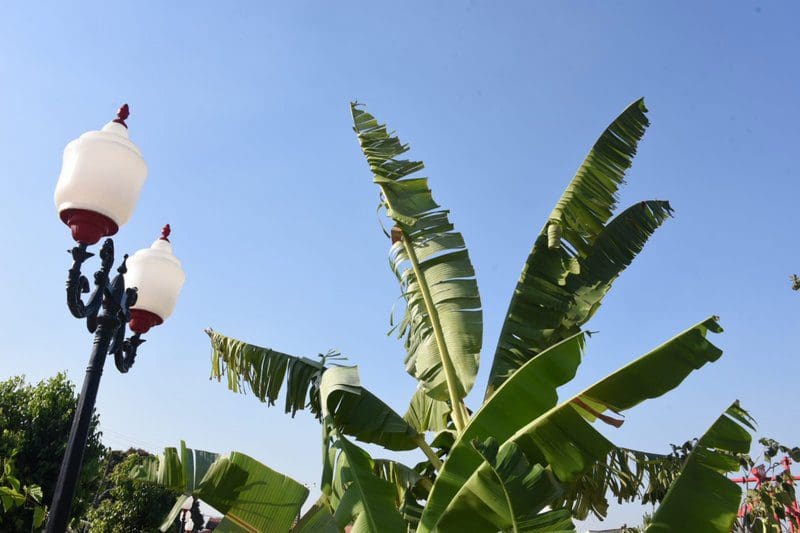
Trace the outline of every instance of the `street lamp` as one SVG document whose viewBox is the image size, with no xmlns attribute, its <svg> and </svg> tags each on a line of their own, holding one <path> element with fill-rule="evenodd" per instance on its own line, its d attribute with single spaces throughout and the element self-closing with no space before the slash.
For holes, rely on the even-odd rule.
<svg viewBox="0 0 800 533">
<path fill-rule="evenodd" d="M 131 217 L 147 174 L 147 167 L 137 146 L 129 140 L 127 124 L 129 109 L 126 103 L 119 110 L 116 118 L 98 131 L 90 131 L 69 143 L 64 151 L 62 168 L 55 191 L 55 202 L 60 219 L 70 228 L 77 245 L 69 251 L 73 259 L 66 286 L 68 308 L 75 318 L 85 319 L 89 331 L 94 334 L 93 345 L 53 498 L 46 529 L 47 533 L 63 533 L 67 527 L 72 501 L 79 476 L 98 389 L 107 354 L 114 354 L 116 368 L 124 374 L 134 364 L 138 346 L 145 342 L 140 336 L 161 323 L 171 314 L 185 278 L 180 262 L 174 257 L 169 239 L 170 227 L 165 226 L 161 237 L 150 248 L 137 251 L 129 260 L 126 254 L 112 281 L 109 274 L 114 262 L 113 239 L 105 239 L 99 253 L 101 267 L 94 275 L 95 289 L 85 303 L 81 295 L 89 292 L 89 281 L 81 272 L 82 263 L 94 255 L 87 249 L 102 238 L 114 235 Z M 133 335 L 125 340 L 126 325 L 129 321 Z"/>
</svg>

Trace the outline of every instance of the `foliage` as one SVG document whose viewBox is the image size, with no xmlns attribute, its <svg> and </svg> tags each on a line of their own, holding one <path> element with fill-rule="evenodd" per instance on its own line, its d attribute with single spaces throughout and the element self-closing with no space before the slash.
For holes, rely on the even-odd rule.
<svg viewBox="0 0 800 533">
<path fill-rule="evenodd" d="M 788 447 L 770 438 L 763 438 L 758 441 L 764 447 L 763 452 L 764 464 L 757 464 L 749 455 L 739 454 L 739 461 L 744 473 L 756 476 L 759 481 L 747 485 L 745 497 L 735 531 L 779 531 L 800 529 L 800 505 L 798 504 L 795 483 L 790 467 L 791 462 L 800 462 L 800 447 Z M 783 458 L 778 460 L 779 453 Z"/>
<path fill-rule="evenodd" d="M 296 357 L 269 349 L 256 346 L 221 335 L 210 329 L 205 331 L 211 339 L 212 351 L 212 375 L 219 380 L 227 373 L 227 387 L 234 392 L 243 392 L 248 389 L 263 402 L 273 406 L 285 381 L 286 387 L 285 413 L 295 414 L 309 405 L 316 416 L 319 412 L 319 400 L 312 395 L 316 390 L 311 387 L 319 379 L 324 368 L 325 357 L 319 362 L 311 359 Z"/>
<path fill-rule="evenodd" d="M 686 457 L 692 448 L 694 442 L 688 441 L 680 446 L 672 445 L 673 452 L 666 454 L 654 453 L 615 447 L 609 453 L 605 460 L 597 461 L 592 468 L 565 485 L 565 492 L 556 505 L 571 509 L 573 516 L 580 520 L 586 519 L 590 513 L 600 518 L 606 518 L 609 505 L 608 497 L 612 494 L 618 503 L 639 501 L 643 504 L 655 504 L 662 501 L 671 483 L 675 480 Z"/>
<path fill-rule="evenodd" d="M 580 330 L 595 313 L 611 286 L 673 210 L 665 200 L 640 201 L 615 215 L 618 193 L 649 121 L 643 101 L 638 99 L 608 126 L 588 154 L 537 237 L 511 299 L 499 339 L 483 404 L 471 415 L 462 401 L 472 388 L 478 367 L 483 318 L 478 288 L 463 236 L 456 232 L 447 211 L 434 202 L 427 178 L 421 177 L 422 162 L 399 158 L 409 147 L 356 103 L 351 108 L 356 135 L 391 223 L 389 265 L 399 281 L 405 305 L 404 317 L 394 328 L 404 341 L 406 369 L 419 383 L 404 418 L 360 383 L 357 368 L 285 354 L 209 331 L 212 347 L 212 378 L 227 376 L 228 387 L 235 392 L 250 390 L 270 406 L 285 389 L 287 413 L 308 407 L 321 422 L 323 435 L 322 498 L 299 524 L 320 523 L 326 531 L 350 525 L 357 531 L 572 531 L 572 517 L 605 514 L 607 491 L 622 501 L 642 497 L 655 502 L 667 497 L 693 456 L 688 449 L 665 456 L 617 448 L 593 426 L 599 422 L 617 427 L 623 423 L 619 413 L 674 389 L 690 374 L 723 355 L 708 337 L 722 331 L 716 316 L 704 320 L 570 398 L 559 399 L 557 389 L 574 378 L 585 353 L 589 335 Z M 347 437 L 397 451 L 420 447 L 428 460 L 412 468 L 393 461 L 373 458 Z M 437 432 L 430 442 L 425 434 Z"/>
<path fill-rule="evenodd" d="M 50 505 L 62 459 L 66 446 L 77 401 L 74 386 L 62 372 L 35 385 L 27 383 L 22 375 L 0 382 L 0 457 L 14 458 L 16 476 L 24 486 L 38 485 L 43 492 L 42 503 Z M 72 518 L 83 516 L 99 486 L 101 475 L 101 462 L 105 452 L 100 440 L 101 433 L 96 429 L 100 418 L 95 414 L 92 420 L 83 465 L 72 508 Z M 30 530 L 30 523 L 26 520 L 24 530 Z"/>
<path fill-rule="evenodd" d="M 498 342 L 485 395 L 490 396 L 516 369 L 548 347 L 576 333 L 594 315 L 613 282 L 642 249 L 648 239 L 671 213 L 669 202 L 659 201 L 641 202 L 630 207 L 608 223 L 617 204 L 617 193 L 637 151 L 638 143 L 649 124 L 644 103 L 641 98 L 629 106 L 608 126 L 594 145 L 556 205 L 534 243 L 512 297 Z"/>
<path fill-rule="evenodd" d="M 181 509 L 190 498 L 202 500 L 223 514 L 225 518 L 215 530 L 221 533 L 240 532 L 285 533 L 291 527 L 308 495 L 308 489 L 290 478 L 272 470 L 254 459 L 238 452 L 231 452 L 227 457 L 210 452 L 189 449 L 182 440 L 180 449 L 166 448 L 163 455 L 128 470 L 128 475 L 137 480 L 145 480 L 170 489 L 179 495 L 161 526 L 161 531 L 165 531 L 172 526 Z"/>
<path fill-rule="evenodd" d="M 161 524 L 165 515 L 171 508 L 179 492 L 173 489 L 151 481 L 131 478 L 130 473 L 135 466 L 144 464 L 148 458 L 130 449 L 128 455 L 112 469 L 108 482 L 110 488 L 104 491 L 101 500 L 85 515 L 91 533 L 115 533 L 121 531 L 156 532 Z"/>
<path fill-rule="evenodd" d="M 652 517 L 645 532 L 651 533 L 681 531 L 688 533 L 725 533 L 731 530 L 741 497 L 741 489 L 726 477 L 727 473 L 735 471 L 740 464 L 736 454 L 745 454 L 750 450 L 751 437 L 747 429 L 754 429 L 752 418 L 742 409 L 737 401 L 728 408 L 696 443 L 684 462 L 680 472 Z"/>
<path fill-rule="evenodd" d="M 736 403 L 721 417 L 728 430 L 723 439 L 709 451 L 709 432 L 701 439 L 692 439 L 679 446 L 672 444 L 673 452 L 667 455 L 647 454 L 648 461 L 665 462 L 665 467 L 657 469 L 651 477 L 658 477 L 647 482 L 648 472 L 644 473 L 645 480 L 638 483 L 637 489 L 648 488 L 640 493 L 641 502 L 655 505 L 664 500 L 667 490 L 683 485 L 682 491 L 706 494 L 713 493 L 717 502 L 724 498 L 726 511 L 717 514 L 720 525 L 696 523 L 712 515 L 707 501 L 702 509 L 692 506 L 692 494 L 683 494 L 684 502 L 671 505 L 680 509 L 671 518 L 672 522 L 653 525 L 653 531 L 672 530 L 690 531 L 699 527 L 701 531 L 728 531 L 737 504 L 741 502 L 732 530 L 737 533 L 789 531 L 800 526 L 800 505 L 797 501 L 796 482 L 790 469 L 791 462 L 800 462 L 800 447 L 788 447 L 772 439 L 764 438 L 759 440 L 763 447 L 763 459 L 766 464 L 759 464 L 747 453 L 732 450 L 748 450 L 750 437 L 745 428 L 752 429 L 752 419 Z M 693 470 L 688 460 L 699 445 L 700 463 L 712 468 L 711 475 L 691 477 L 684 472 Z M 744 476 L 733 478 L 736 483 L 746 481 L 744 499 L 739 489 L 721 481 L 721 477 L 712 475 L 715 467 L 719 473 L 732 473 L 739 466 Z M 646 531 L 653 522 L 653 515 L 645 514 L 643 527 L 622 529 L 637 532 Z M 619 475 L 623 480 L 629 476 L 634 479 L 643 473 L 638 471 L 634 475 L 629 471 Z M 720 424 L 719 420 L 709 431 L 719 437 Z M 638 467 L 647 462 L 633 463 Z M 664 521 L 663 511 L 659 518 Z"/>
<path fill-rule="evenodd" d="M 30 528 L 38 528 L 43 522 L 45 517 L 46 509 L 42 503 L 43 494 L 41 488 L 36 485 L 22 485 L 19 479 L 15 476 L 13 458 L 0 458 L 0 531 L 24 531 L 28 523 Z"/>
<path fill-rule="evenodd" d="M 563 402 L 557 403 L 556 387 L 572 378 L 581 360 L 585 338 L 583 334 L 577 334 L 545 351 L 522 367 L 476 412 L 469 425 L 453 446 L 428 499 L 419 531 L 431 531 L 477 489 L 472 485 L 488 465 L 472 448 L 469 440 L 489 435 L 501 442 L 501 449 L 520 447 L 530 462 L 551 470 L 559 481 L 569 483 L 607 456 L 614 446 L 590 424 L 608 409 L 619 412 L 629 409 L 647 399 L 659 396 L 677 386 L 689 373 L 720 356 L 722 352 L 705 338 L 708 331 L 720 331 L 718 324 L 711 318 L 692 327 L 633 362 Z M 545 504 L 553 503 L 559 494 L 553 491 Z"/>
<path fill-rule="evenodd" d="M 399 281 L 406 304 L 405 315 L 397 328 L 400 336 L 405 340 L 407 371 L 419 381 L 420 385 L 432 399 L 449 400 L 454 407 L 454 421 L 460 430 L 463 424 L 460 400 L 470 392 L 478 369 L 479 355 L 482 343 L 482 312 L 475 273 L 462 235 L 454 230 L 447 211 L 434 201 L 426 178 L 416 174 L 424 168 L 423 162 L 396 159 L 410 149 L 356 103 L 351 108 L 355 132 L 376 184 L 380 189 L 382 206 L 395 224 L 390 252 L 390 264 Z"/>
<path fill-rule="evenodd" d="M 353 525 L 352 532 L 357 533 L 376 531 L 401 531 L 404 527 L 404 521 L 395 503 L 395 493 L 391 484 L 377 475 L 373 459 L 363 450 L 349 442 L 345 437 L 339 437 L 333 446 L 337 449 L 335 469 L 340 474 L 335 477 L 330 495 L 332 507 L 336 509 L 334 519 L 339 528 L 343 529 L 349 524 Z"/>
</svg>

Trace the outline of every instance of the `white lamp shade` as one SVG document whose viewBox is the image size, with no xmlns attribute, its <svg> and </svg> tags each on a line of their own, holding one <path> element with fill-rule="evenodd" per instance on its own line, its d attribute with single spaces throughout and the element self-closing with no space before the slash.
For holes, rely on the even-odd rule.
<svg viewBox="0 0 800 533">
<path fill-rule="evenodd" d="M 62 167 L 55 191 L 55 203 L 60 216 L 65 210 L 74 209 L 95 212 L 109 218 L 118 226 L 125 224 L 131 217 L 147 175 L 147 167 L 137 146 L 128 139 L 128 131 L 126 127 L 116 122 L 109 122 L 99 131 L 91 131 L 70 142 L 64 150 Z"/>
<path fill-rule="evenodd" d="M 124 276 L 126 287 L 134 287 L 138 288 L 136 304 L 130 309 L 146 311 L 157 315 L 162 321 L 168 318 L 173 312 L 180 291 L 185 281 L 185 275 L 180 262 L 173 254 L 170 242 L 164 238 L 155 241 L 150 248 L 139 250 L 127 260 L 127 271 Z"/>
</svg>

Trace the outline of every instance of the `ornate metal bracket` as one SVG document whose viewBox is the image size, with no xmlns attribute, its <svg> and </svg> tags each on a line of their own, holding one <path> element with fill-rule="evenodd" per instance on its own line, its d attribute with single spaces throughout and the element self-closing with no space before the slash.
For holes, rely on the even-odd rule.
<svg viewBox="0 0 800 533">
<path fill-rule="evenodd" d="M 81 319 L 89 317 L 96 317 L 101 307 L 104 291 L 108 284 L 110 270 L 113 264 L 114 258 L 113 240 L 107 239 L 100 250 L 101 268 L 94 275 L 95 289 L 89 298 L 88 303 L 82 302 L 82 295 L 89 292 L 89 281 L 81 272 L 82 263 L 95 255 L 87 250 L 87 245 L 82 243 L 68 251 L 73 256 L 73 264 L 69 271 L 66 285 L 67 295 L 67 306 L 74 317 Z M 93 328 L 89 325 L 89 331 L 94 332 Z"/>
<path fill-rule="evenodd" d="M 138 347 L 146 341 L 137 333 L 125 340 L 126 325 L 130 320 L 130 307 L 136 304 L 137 296 L 137 288 L 125 288 L 124 275 L 127 270 L 126 263 L 128 256 L 124 256 L 123 262 L 117 270 L 117 274 L 109 283 L 109 274 L 114 262 L 114 247 L 112 239 L 105 239 L 100 251 L 101 268 L 94 274 L 95 288 L 86 303 L 82 299 L 82 295 L 89 292 L 89 281 L 81 272 L 83 263 L 95 255 L 87 250 L 87 245 L 82 243 L 70 250 L 73 260 L 72 266 L 69 270 L 66 286 L 68 308 L 74 317 L 85 320 L 89 332 L 100 334 L 97 330 L 101 321 L 109 326 L 108 330 L 112 337 L 108 352 L 114 355 L 115 365 L 120 372 L 126 373 L 134 363 Z"/>
</svg>

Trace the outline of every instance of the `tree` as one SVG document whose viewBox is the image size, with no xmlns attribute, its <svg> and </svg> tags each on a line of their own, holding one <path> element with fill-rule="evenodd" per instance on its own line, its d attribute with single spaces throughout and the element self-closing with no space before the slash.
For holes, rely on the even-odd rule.
<svg viewBox="0 0 800 533">
<path fill-rule="evenodd" d="M 0 457 L 14 457 L 16 476 L 23 485 L 38 485 L 43 492 L 42 501 L 48 507 L 51 502 L 62 458 L 64 454 L 77 402 L 74 386 L 62 372 L 35 385 L 28 384 L 22 376 L 13 377 L 0 383 Z M 100 440 L 101 433 L 96 429 L 100 418 L 95 414 L 92 421 L 82 469 L 72 508 L 73 519 L 82 516 L 90 504 L 99 484 L 101 472 L 100 464 L 105 452 Z M 30 531 L 30 522 L 26 520 L 22 530 Z"/>
<path fill-rule="evenodd" d="M 132 478 L 131 471 L 137 466 L 145 464 L 151 454 L 142 454 L 130 449 L 125 458 L 114 466 L 108 480 L 109 488 L 103 491 L 101 499 L 87 512 L 85 519 L 88 524 L 88 531 L 95 533 L 140 532 L 153 532 L 157 531 L 167 513 L 171 508 L 179 492 L 173 489 L 151 481 Z"/>
<path fill-rule="evenodd" d="M 636 360 L 568 399 L 558 399 L 557 388 L 574 378 L 590 336 L 581 328 L 591 319 L 614 282 L 673 211 L 667 201 L 641 201 L 615 215 L 618 192 L 649 122 L 643 100 L 636 100 L 611 123 L 596 142 L 537 236 L 512 296 L 495 352 L 482 406 L 470 414 L 463 401 L 474 385 L 483 338 L 483 320 L 479 290 L 463 236 L 455 230 L 447 211 L 434 201 L 427 179 L 418 175 L 424 163 L 400 158 L 409 148 L 358 104 L 351 104 L 355 133 L 381 195 L 381 206 L 391 221 L 389 259 L 406 304 L 403 318 L 393 327 L 406 348 L 405 368 L 419 384 L 403 417 L 361 384 L 357 368 L 331 364 L 329 355 L 313 360 L 246 343 L 209 330 L 212 348 L 212 378 L 225 379 L 232 392 L 249 391 L 271 406 L 285 387 L 285 412 L 293 414 L 307 406 L 321 422 L 323 434 L 322 498 L 300 524 L 320 520 L 335 531 L 351 524 L 354 531 L 572 531 L 572 519 L 591 511 L 603 516 L 607 489 L 620 499 L 634 499 L 659 471 L 658 461 L 616 447 L 592 426 L 598 421 L 617 427 L 623 423 L 619 413 L 674 389 L 692 372 L 723 355 L 707 337 L 722 331 L 716 316 L 702 320 Z M 350 438 L 395 450 L 422 449 L 428 460 L 412 468 L 395 461 L 373 458 Z M 675 483 L 665 483 L 654 499 L 667 498 Z M 718 520 L 709 531 L 724 531 Z M 657 517 L 664 519 L 673 503 Z"/>
</svg>

